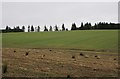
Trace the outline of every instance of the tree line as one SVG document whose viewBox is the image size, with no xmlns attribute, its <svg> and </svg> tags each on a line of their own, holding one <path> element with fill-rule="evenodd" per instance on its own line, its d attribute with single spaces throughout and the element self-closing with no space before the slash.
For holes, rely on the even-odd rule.
<svg viewBox="0 0 120 79">
<path fill-rule="evenodd" d="M 120 29 L 120 24 L 118 23 L 111 23 L 103 22 L 95 23 L 92 27 L 92 24 L 87 22 L 88 23 L 83 24 L 83 22 L 81 22 L 81 26 L 77 27 L 75 23 L 72 23 L 71 30 L 89 30 L 102 29 L 100 30 L 104 29 L 102 30 L 107 29 L 109 30 L 110 29 Z M 17 26 L 12 29 L 8 26 L 5 26 L 7 27 L 3 30 L 2 31 L 3 33 L 10 32 L 25 32 L 25 28 L 26 30 L 25 26 L 21 26 L 23 27 L 21 28 L 18 26 Z M 45 24 L 44 29 L 44 31 L 68 31 L 68 29 L 67 27 L 66 29 L 64 24 L 62 24 L 62 29 L 61 30 L 57 28 L 59 27 L 56 25 L 55 24 L 54 29 L 51 25 L 49 28 L 49 30 L 46 26 Z M 28 27 L 28 32 L 40 32 L 40 28 L 41 30 L 40 26 L 35 27 L 32 25 L 30 26 L 29 24 L 28 26 L 27 29 Z"/>
<path fill-rule="evenodd" d="M 5 26 L 7 27 L 3 30 L 2 31 L 3 33 L 12 32 L 25 32 L 25 28 L 26 30 L 25 26 L 22 26 L 21 30 L 19 26 L 17 26 L 12 29 L 8 26 Z M 62 24 L 62 29 L 60 30 L 58 26 L 56 25 L 55 24 L 54 29 L 51 25 L 49 28 L 49 30 L 45 24 L 44 28 L 44 32 L 45 31 L 68 31 L 68 28 L 65 28 L 64 24 Z M 40 28 L 41 30 L 40 26 L 35 27 L 32 25 L 28 25 L 27 30 L 27 32 L 40 32 Z"/>
<path fill-rule="evenodd" d="M 2 33 L 11 32 L 25 32 L 25 27 L 23 26 L 21 30 L 19 26 L 17 26 L 12 29 L 8 26 L 6 26 L 6 29 L 2 29 Z"/>
<path fill-rule="evenodd" d="M 78 28 L 74 22 L 72 25 L 71 30 L 88 30 L 101 29 L 101 30 L 104 29 L 102 30 L 106 29 L 110 30 L 111 29 L 120 29 L 120 24 L 118 23 L 111 23 L 103 22 L 95 23 L 95 25 L 93 27 L 90 22 L 89 24 L 88 22 L 84 24 L 83 23 L 82 21 L 80 28 L 79 26 Z"/>
</svg>

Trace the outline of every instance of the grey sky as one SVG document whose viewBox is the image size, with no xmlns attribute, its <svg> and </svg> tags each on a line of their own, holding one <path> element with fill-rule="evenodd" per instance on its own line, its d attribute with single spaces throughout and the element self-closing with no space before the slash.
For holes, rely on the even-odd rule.
<svg viewBox="0 0 120 79">
<path fill-rule="evenodd" d="M 91 22 L 93 23 L 102 21 L 103 22 L 118 22 L 118 3 L 116 2 L 3 2 L 2 7 L 2 14 L 3 12 L 2 20 L 2 28 L 3 28 L 7 25 L 11 26 L 12 27 L 18 25 L 22 26 L 23 25 L 27 26 L 29 25 L 33 25 L 35 26 L 40 25 L 43 31 L 44 24 L 45 25 L 49 27 L 50 25 L 55 26 L 57 24 L 60 28 L 63 22 L 64 23 L 66 27 L 70 29 L 72 23 L 74 22 L 78 25 L 76 26 L 80 26 L 80 22 Z"/>
</svg>

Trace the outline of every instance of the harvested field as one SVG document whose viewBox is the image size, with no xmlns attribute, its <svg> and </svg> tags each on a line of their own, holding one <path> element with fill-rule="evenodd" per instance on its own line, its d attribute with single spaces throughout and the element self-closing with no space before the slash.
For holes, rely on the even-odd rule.
<svg viewBox="0 0 120 79">
<path fill-rule="evenodd" d="M 11 48 L 3 48 L 2 51 L 2 58 L 3 63 L 7 63 L 7 71 L 4 75 L 3 73 L 3 77 L 32 77 L 67 77 L 68 75 L 72 77 L 117 77 L 118 75 L 118 68 L 119 70 L 118 63 L 118 55 L 117 53 L 99 52 L 91 51 L 87 51 L 64 49 L 43 49 L 45 48 L 37 49 L 33 49 Z M 85 57 L 86 54 L 89 57 Z M 99 60 L 97 57 L 95 56 L 99 56 Z M 79 55 L 82 53 L 84 55 Z M 71 57 L 74 56 L 74 58 Z M 27 52 L 27 56 L 26 54 Z"/>
</svg>

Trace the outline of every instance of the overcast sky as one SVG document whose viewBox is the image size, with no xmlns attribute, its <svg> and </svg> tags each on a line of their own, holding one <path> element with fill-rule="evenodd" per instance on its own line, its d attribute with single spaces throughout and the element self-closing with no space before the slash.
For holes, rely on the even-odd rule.
<svg viewBox="0 0 120 79">
<path fill-rule="evenodd" d="M 19 26 L 26 25 L 24 26 L 33 25 L 35 26 L 40 25 L 42 31 L 45 24 L 48 28 L 51 24 L 53 26 L 58 25 L 58 27 L 61 27 L 62 23 L 64 23 L 66 28 L 70 29 L 71 25 L 71 24 L 75 22 L 78 25 L 76 26 L 80 26 L 80 22 L 91 22 L 93 25 L 96 22 L 101 22 L 99 21 L 106 22 L 118 22 L 118 2 L 3 2 L 2 7 L 2 28 L 5 28 L 6 25 L 11 26 L 11 27 L 19 25 Z"/>
</svg>

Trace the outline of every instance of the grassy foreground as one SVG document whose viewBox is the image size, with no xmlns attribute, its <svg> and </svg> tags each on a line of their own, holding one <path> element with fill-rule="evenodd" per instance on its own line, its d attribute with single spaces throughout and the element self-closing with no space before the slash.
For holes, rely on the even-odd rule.
<svg viewBox="0 0 120 79">
<path fill-rule="evenodd" d="M 5 47 L 23 48 L 66 48 L 77 49 L 94 50 L 107 50 L 116 51 L 118 47 L 118 30 L 83 30 L 81 31 L 73 31 L 57 32 L 39 32 L 23 33 L 3 33 L 2 36 L 2 44 L 3 42 L 2 46 Z"/>
</svg>

